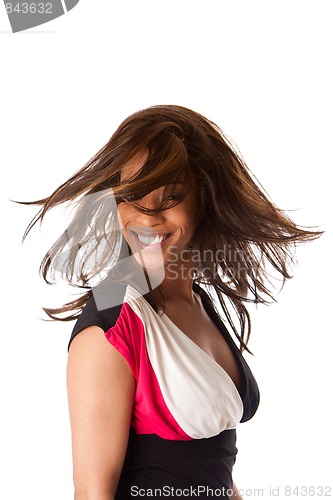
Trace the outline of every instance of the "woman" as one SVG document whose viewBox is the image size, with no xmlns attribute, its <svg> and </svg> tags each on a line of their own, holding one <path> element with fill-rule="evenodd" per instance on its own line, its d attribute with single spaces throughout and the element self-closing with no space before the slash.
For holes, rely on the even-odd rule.
<svg viewBox="0 0 333 500">
<path fill-rule="evenodd" d="M 317 238 L 321 233 L 299 227 L 274 205 L 251 175 L 244 161 L 218 127 L 203 116 L 184 107 L 167 105 L 152 107 L 138 112 L 126 119 L 103 148 L 79 171 L 47 198 L 36 202 L 43 207 L 26 232 L 53 207 L 64 202 L 76 202 L 76 212 L 68 228 L 45 257 L 41 267 L 47 281 L 59 271 L 71 283 L 88 289 L 83 296 L 57 309 L 44 309 L 54 319 L 78 319 L 70 337 L 67 376 L 72 438 L 75 500 L 102 500 L 172 496 L 198 496 L 202 498 L 241 498 L 233 481 L 232 470 L 236 457 L 236 425 L 252 418 L 259 404 L 259 391 L 254 376 L 241 353 L 249 351 L 250 323 L 246 302 L 266 303 L 273 299 L 272 275 L 285 280 L 291 277 L 289 270 L 294 243 Z M 238 347 L 230 332 L 237 338 Z"/>
</svg>

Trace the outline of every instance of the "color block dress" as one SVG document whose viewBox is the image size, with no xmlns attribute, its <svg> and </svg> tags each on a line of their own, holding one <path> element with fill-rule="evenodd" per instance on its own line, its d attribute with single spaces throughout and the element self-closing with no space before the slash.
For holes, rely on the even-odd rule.
<svg viewBox="0 0 333 500">
<path fill-rule="evenodd" d="M 259 390 L 255 379 L 249 367 L 213 306 L 207 293 L 199 285 L 194 284 L 193 290 L 199 294 L 206 311 L 226 340 L 235 357 L 241 373 L 243 390 L 239 392 L 229 375 L 218 363 L 187 336 L 165 314 L 159 315 L 141 294 L 131 285 L 125 286 L 121 305 L 98 311 L 93 296 L 89 301 L 75 325 L 69 342 L 68 349 L 73 338 L 86 327 L 94 325 L 103 329 L 106 338 L 125 358 L 136 382 L 136 386 L 127 451 L 115 499 L 120 500 L 139 498 L 187 497 L 196 496 L 200 498 L 229 498 L 232 485 L 232 469 L 236 459 L 236 427 L 238 423 L 248 421 L 255 413 L 259 404 Z"/>
</svg>

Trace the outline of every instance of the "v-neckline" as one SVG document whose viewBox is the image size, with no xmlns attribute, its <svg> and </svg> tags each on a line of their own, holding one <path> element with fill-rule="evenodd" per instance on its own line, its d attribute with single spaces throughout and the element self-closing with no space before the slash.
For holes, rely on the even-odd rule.
<svg viewBox="0 0 333 500">
<path fill-rule="evenodd" d="M 203 306 L 209 317 L 213 322 L 218 329 L 220 333 L 226 341 L 232 352 L 232 354 L 240 371 L 241 385 L 241 390 L 238 389 L 234 381 L 223 367 L 210 355 L 203 349 L 193 340 L 180 329 L 170 318 L 164 311 L 162 315 L 158 314 L 144 296 L 140 294 L 137 290 L 130 285 L 128 285 L 145 303 L 156 317 L 163 322 L 163 315 L 176 330 L 180 333 L 192 345 L 201 352 L 215 365 L 225 374 L 230 381 L 242 401 L 245 395 L 246 389 L 246 378 L 244 374 L 244 369 L 235 352 L 217 324 L 212 317 L 210 313 L 205 306 L 205 299 L 202 298 L 200 294 L 199 295 L 202 302 Z M 237 346 L 235 345 L 235 346 L 237 350 Z"/>
<path fill-rule="evenodd" d="M 172 325 L 172 327 L 178 330 L 178 332 L 182 334 L 182 337 L 185 337 L 186 342 L 187 341 L 202 353 L 215 365 L 226 375 L 234 387 L 238 394 L 241 399 L 242 399 L 241 391 L 238 389 L 235 383 L 231 377 L 225 369 L 209 354 L 203 349 L 193 340 L 174 323 L 166 313 L 163 313 L 163 316 L 157 316 L 163 321 L 163 317 Z M 237 366 L 239 366 L 239 365 L 236 360 Z M 157 314 L 155 310 L 155 314 Z M 242 379 L 242 375 L 241 373 L 241 377 Z"/>
</svg>

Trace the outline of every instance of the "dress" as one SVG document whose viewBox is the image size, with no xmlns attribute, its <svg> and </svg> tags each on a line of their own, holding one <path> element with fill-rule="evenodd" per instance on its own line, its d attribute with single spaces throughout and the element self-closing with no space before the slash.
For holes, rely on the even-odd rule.
<svg viewBox="0 0 333 500">
<path fill-rule="evenodd" d="M 129 366 L 136 382 L 136 387 L 127 452 L 115 499 L 120 500 L 139 498 L 163 498 L 170 497 L 229 498 L 232 481 L 232 469 L 237 455 L 236 438 L 236 427 L 238 423 L 247 421 L 254 415 L 258 407 L 260 397 L 257 383 L 249 367 L 219 316 L 215 311 L 208 294 L 198 285 L 194 284 L 193 290 L 200 295 L 205 309 L 224 337 L 235 356 L 243 381 L 243 390 L 239 392 L 231 378 L 221 366 L 178 328 L 165 314 L 159 315 L 135 288 L 129 285 L 124 288 L 122 304 L 98 312 L 93 296 L 88 302 L 75 325 L 69 342 L 68 350 L 73 337 L 86 327 L 94 325 L 102 328 L 108 341 L 123 355 Z"/>
</svg>

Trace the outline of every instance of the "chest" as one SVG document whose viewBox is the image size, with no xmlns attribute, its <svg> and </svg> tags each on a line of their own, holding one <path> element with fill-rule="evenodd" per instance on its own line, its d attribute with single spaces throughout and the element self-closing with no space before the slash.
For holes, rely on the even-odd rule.
<svg viewBox="0 0 333 500">
<path fill-rule="evenodd" d="M 199 307 L 191 310 L 174 306 L 169 306 L 165 312 L 169 318 L 191 342 L 195 343 L 198 348 L 202 350 L 216 361 L 226 372 L 232 380 L 240 393 L 243 388 L 243 381 L 240 369 L 234 354 L 228 343 L 225 339 L 222 334 L 203 308 Z"/>
</svg>

